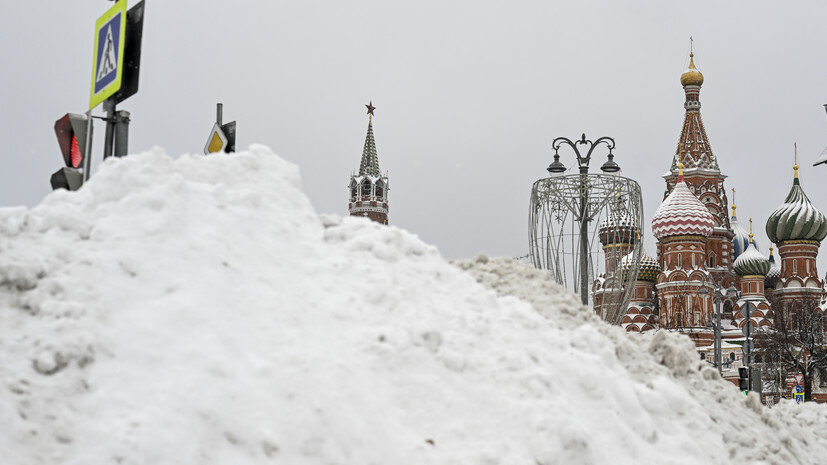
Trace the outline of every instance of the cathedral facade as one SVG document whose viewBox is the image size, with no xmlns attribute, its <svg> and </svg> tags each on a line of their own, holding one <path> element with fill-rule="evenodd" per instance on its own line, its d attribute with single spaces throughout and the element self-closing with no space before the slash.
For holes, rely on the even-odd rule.
<svg viewBox="0 0 827 465">
<path fill-rule="evenodd" d="M 772 325 L 772 307 L 786 302 L 795 305 L 820 305 L 824 297 L 824 283 L 818 276 L 816 260 L 820 244 L 827 234 L 827 221 L 806 196 L 798 178 L 798 165 L 794 165 L 792 186 L 783 204 L 770 215 L 766 222 L 767 236 L 776 245 L 780 258 L 780 266 L 773 254 L 774 247 L 769 247 L 769 258 L 762 254 L 752 232 L 752 219 L 748 232 L 738 221 L 735 203 L 730 208 L 725 185 L 726 176 L 722 173 L 708 138 L 700 113 L 700 92 L 705 76 L 695 67 L 694 54 L 690 54 L 690 64 L 680 79 L 685 95 L 685 116 L 676 151 L 669 170 L 663 177 L 666 183 L 663 201 L 652 218 L 652 232 L 657 241 L 655 259 L 643 251 L 632 296 L 621 324 L 629 333 L 661 329 L 682 331 L 694 340 L 700 352 L 712 345 L 713 333 L 710 323 L 715 314 L 714 301 L 715 288 L 734 288 L 740 292 L 735 302 L 727 301 L 722 306 L 723 339 L 744 339 L 741 330 L 746 323 L 758 328 Z M 631 254 L 620 262 L 621 273 L 634 272 Z M 742 317 L 739 311 L 748 302 L 757 309 L 749 318 Z"/>
</svg>

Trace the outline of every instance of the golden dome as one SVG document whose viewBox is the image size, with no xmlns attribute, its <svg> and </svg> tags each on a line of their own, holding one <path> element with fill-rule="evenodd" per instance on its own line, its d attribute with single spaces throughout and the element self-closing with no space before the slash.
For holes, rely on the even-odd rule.
<svg viewBox="0 0 827 465">
<path fill-rule="evenodd" d="M 683 86 L 693 85 L 694 86 L 700 86 L 703 84 L 704 80 L 703 74 L 697 70 L 694 64 L 694 53 L 690 53 L 690 63 L 688 68 L 681 76 L 680 81 Z"/>
</svg>

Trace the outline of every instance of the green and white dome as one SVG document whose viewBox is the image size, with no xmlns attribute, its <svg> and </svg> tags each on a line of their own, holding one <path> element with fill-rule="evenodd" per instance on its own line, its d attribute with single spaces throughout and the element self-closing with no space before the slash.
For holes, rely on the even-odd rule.
<svg viewBox="0 0 827 465">
<path fill-rule="evenodd" d="M 750 242 L 746 250 L 740 254 L 734 263 L 734 271 L 740 276 L 766 276 L 770 269 L 771 265 L 768 258 L 764 256 L 756 248 L 751 237 Z"/>
<path fill-rule="evenodd" d="M 800 185 L 798 177 L 798 165 L 794 165 L 795 175 L 793 185 L 784 203 L 771 214 L 766 224 L 766 231 L 771 241 L 777 244 L 786 241 L 812 241 L 821 242 L 827 235 L 827 221 L 822 213 L 812 204 Z"/>
</svg>

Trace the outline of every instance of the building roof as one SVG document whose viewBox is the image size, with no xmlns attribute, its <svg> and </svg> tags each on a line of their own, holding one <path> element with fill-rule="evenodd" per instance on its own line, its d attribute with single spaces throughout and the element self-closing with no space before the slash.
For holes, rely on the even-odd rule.
<svg viewBox="0 0 827 465">
<path fill-rule="evenodd" d="M 368 175 L 376 177 L 381 177 L 378 159 L 372 124 L 372 113 L 369 117 L 369 122 L 360 165 L 359 174 L 361 176 Z"/>
<path fill-rule="evenodd" d="M 679 164 L 679 176 L 675 187 L 658 208 L 652 220 L 653 235 L 659 240 L 665 237 L 683 235 L 697 235 L 707 237 L 712 233 L 715 223 L 711 213 L 689 189 L 683 177 L 682 164 Z"/>
<path fill-rule="evenodd" d="M 798 175 L 798 167 L 797 163 L 794 167 L 794 177 L 793 184 L 783 204 L 772 213 L 766 223 L 766 232 L 771 241 L 775 243 L 794 240 L 810 240 L 821 242 L 827 235 L 827 221 L 824 216 L 811 202 L 801 187 Z"/>
<path fill-rule="evenodd" d="M 773 246 L 768 249 L 770 250 L 769 259 L 770 267 L 766 275 L 765 280 L 765 288 L 771 289 L 775 288 L 775 284 L 780 276 L 780 266 L 775 260 L 773 253 Z"/>
<path fill-rule="evenodd" d="M 768 259 L 759 252 L 750 237 L 750 241 L 746 250 L 738 256 L 734 263 L 734 272 L 740 276 L 758 275 L 766 276 L 770 269 L 771 264 Z"/>
<path fill-rule="evenodd" d="M 690 61 L 689 65 L 687 69 L 681 76 L 680 81 L 683 86 L 693 85 L 694 86 L 701 86 L 704 81 L 704 77 L 702 73 L 695 67 L 694 60 L 694 53 L 690 53 Z"/>
<path fill-rule="evenodd" d="M 732 213 L 730 221 L 731 229 L 734 235 L 733 240 L 733 258 L 735 259 L 746 250 L 750 242 L 749 232 L 742 226 L 740 224 L 737 218 L 736 211 L 737 208 L 734 202 L 734 188 L 733 190 L 733 204 L 731 205 Z M 753 237 L 753 242 L 755 242 L 755 247 L 758 248 L 758 244 Z"/>
<path fill-rule="evenodd" d="M 657 279 L 658 274 L 662 271 L 657 261 L 649 256 L 643 248 L 641 254 L 638 273 L 636 281 L 644 281 L 654 283 Z M 628 273 L 634 265 L 634 252 L 628 254 L 621 259 L 620 270 L 625 280 Z"/>
</svg>

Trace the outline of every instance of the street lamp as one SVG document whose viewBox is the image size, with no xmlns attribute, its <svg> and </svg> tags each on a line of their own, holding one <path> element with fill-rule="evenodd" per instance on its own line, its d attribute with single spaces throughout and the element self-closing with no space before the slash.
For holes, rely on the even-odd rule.
<svg viewBox="0 0 827 465">
<path fill-rule="evenodd" d="M 714 291 L 713 299 L 715 307 L 715 319 L 713 324 L 714 340 L 714 360 L 713 364 L 722 375 L 722 336 L 721 313 L 721 304 L 723 300 L 732 300 L 738 298 L 739 293 L 734 286 L 730 286 L 728 289 L 724 290 L 722 286 L 710 279 Z M 698 294 L 705 297 L 709 292 L 706 287 L 708 278 L 704 277 L 699 287 Z"/>
<path fill-rule="evenodd" d="M 604 144 L 608 147 L 609 151 L 606 162 L 601 166 L 601 170 L 606 173 L 617 173 L 620 169 L 619 165 L 613 160 L 613 150 L 615 146 L 614 138 L 603 136 L 593 142 L 586 139 L 584 132 L 579 140 L 573 141 L 565 137 L 558 137 L 553 140 L 552 147 L 555 151 L 554 160 L 547 169 L 552 175 L 564 173 L 567 167 L 559 160 L 559 150 L 561 146 L 567 145 L 574 150 L 580 174 L 579 197 L 579 208 L 576 215 L 580 225 L 579 231 L 580 241 L 580 291 L 582 304 L 587 306 L 589 288 L 588 275 L 589 263 L 588 224 L 590 216 L 588 210 L 589 191 L 587 177 L 592 153 L 597 146 Z M 588 149 L 584 157 L 577 146 L 581 145 Z"/>
<path fill-rule="evenodd" d="M 608 173 L 615 173 L 619 171 L 620 167 L 613 159 L 613 151 L 615 147 L 615 142 L 613 138 L 604 136 L 599 138 L 593 142 L 587 139 L 583 133 L 580 140 L 574 141 L 564 137 L 555 138 L 551 146 L 555 151 L 554 160 L 547 169 L 552 174 L 559 174 L 565 172 L 567 168 L 559 160 L 559 148 L 564 144 L 570 147 L 574 150 L 578 164 L 580 174 L 587 174 L 592 154 L 595 148 L 601 144 L 605 144 L 609 150 L 607 157 L 607 161 L 600 167 L 602 171 Z M 578 145 L 583 145 L 588 148 L 585 157 L 581 155 Z"/>
</svg>

